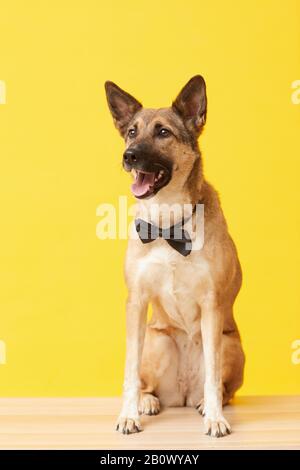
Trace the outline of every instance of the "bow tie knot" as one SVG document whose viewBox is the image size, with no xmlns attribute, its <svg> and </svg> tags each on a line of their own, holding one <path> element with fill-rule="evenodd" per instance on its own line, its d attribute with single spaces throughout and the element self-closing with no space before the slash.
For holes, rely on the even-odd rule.
<svg viewBox="0 0 300 470">
<path fill-rule="evenodd" d="M 191 251 L 191 239 L 187 231 L 183 229 L 184 222 L 181 222 L 175 225 L 165 229 L 156 226 L 141 219 L 135 219 L 135 226 L 138 233 L 140 239 L 144 244 L 152 242 L 158 238 L 162 238 L 167 241 L 168 244 L 182 255 L 185 256 L 189 255 Z"/>
</svg>

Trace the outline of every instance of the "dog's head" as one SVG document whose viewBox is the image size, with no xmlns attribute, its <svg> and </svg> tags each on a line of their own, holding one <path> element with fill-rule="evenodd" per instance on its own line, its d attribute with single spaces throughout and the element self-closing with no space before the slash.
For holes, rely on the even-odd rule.
<svg viewBox="0 0 300 470">
<path fill-rule="evenodd" d="M 113 83 L 108 81 L 105 85 L 108 104 L 116 126 L 124 139 L 126 147 L 123 157 L 123 166 L 126 171 L 132 172 L 134 179 L 132 186 L 132 192 L 138 199 L 149 198 L 165 187 L 175 189 L 183 186 L 190 177 L 196 161 L 200 159 L 197 143 L 197 139 L 205 123 L 207 103 L 205 81 L 201 76 L 197 75 L 190 80 L 181 91 L 173 103 L 171 107 L 158 109 L 144 109 L 141 103 L 132 96 Z"/>
</svg>

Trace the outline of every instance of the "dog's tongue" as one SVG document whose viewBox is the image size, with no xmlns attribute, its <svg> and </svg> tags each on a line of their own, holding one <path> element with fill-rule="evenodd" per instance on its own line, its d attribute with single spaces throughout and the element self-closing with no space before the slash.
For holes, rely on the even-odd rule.
<svg viewBox="0 0 300 470">
<path fill-rule="evenodd" d="M 132 185 L 131 188 L 132 191 L 135 196 L 139 197 L 144 195 L 149 191 L 150 187 L 154 185 L 155 175 L 155 173 L 143 173 L 139 171 L 137 174 L 135 181 Z"/>
</svg>

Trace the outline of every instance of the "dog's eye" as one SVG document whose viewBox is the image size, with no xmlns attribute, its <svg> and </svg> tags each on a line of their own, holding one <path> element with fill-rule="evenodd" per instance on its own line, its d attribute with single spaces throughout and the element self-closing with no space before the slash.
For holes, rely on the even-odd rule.
<svg viewBox="0 0 300 470">
<path fill-rule="evenodd" d="M 161 128 L 159 131 L 158 136 L 161 137 L 166 138 L 164 137 L 168 137 L 172 134 L 171 133 L 168 129 L 164 128 Z"/>
<path fill-rule="evenodd" d="M 131 128 L 130 130 L 129 128 L 128 134 L 129 138 L 131 138 L 135 137 L 137 132 L 135 128 Z"/>
</svg>

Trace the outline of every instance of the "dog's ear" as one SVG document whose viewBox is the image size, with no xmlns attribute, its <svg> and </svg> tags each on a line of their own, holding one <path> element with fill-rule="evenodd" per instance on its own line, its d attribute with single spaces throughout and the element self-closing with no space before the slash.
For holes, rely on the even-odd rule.
<svg viewBox="0 0 300 470">
<path fill-rule="evenodd" d="M 206 120 L 207 103 L 205 82 L 202 76 L 197 75 L 191 78 L 181 91 L 174 102 L 172 103 L 172 107 L 175 112 L 180 115 L 186 126 L 190 131 L 198 136 Z"/>
<path fill-rule="evenodd" d="M 105 87 L 108 105 L 114 120 L 115 125 L 123 137 L 124 137 L 128 125 L 131 120 L 138 110 L 142 109 L 142 104 L 138 101 L 132 96 L 120 88 L 112 82 L 108 81 L 105 83 Z"/>
</svg>

